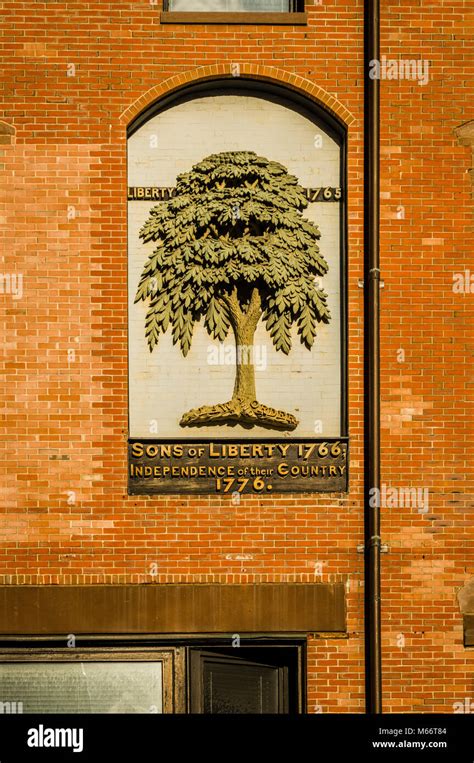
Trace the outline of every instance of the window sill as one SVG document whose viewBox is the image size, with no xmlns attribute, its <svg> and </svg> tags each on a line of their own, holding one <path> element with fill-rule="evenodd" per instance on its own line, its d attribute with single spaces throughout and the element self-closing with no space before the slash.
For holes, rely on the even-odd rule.
<svg viewBox="0 0 474 763">
<path fill-rule="evenodd" d="M 246 25 L 307 25 L 307 13 L 301 12 L 290 13 L 280 12 L 275 13 L 259 12 L 250 13 L 245 12 L 161 12 L 160 20 L 162 24 L 216 24 L 233 25 L 237 24 Z"/>
</svg>

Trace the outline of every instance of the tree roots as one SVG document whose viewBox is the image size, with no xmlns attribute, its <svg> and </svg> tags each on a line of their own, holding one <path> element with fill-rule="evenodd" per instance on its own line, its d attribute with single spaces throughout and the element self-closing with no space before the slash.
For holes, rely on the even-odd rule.
<svg viewBox="0 0 474 763">
<path fill-rule="evenodd" d="M 256 400 L 243 400 L 239 398 L 233 398 L 228 402 L 210 406 L 202 406 L 184 413 L 180 421 L 180 426 L 209 426 L 230 423 L 238 423 L 249 426 L 261 426 L 272 429 L 293 431 L 299 423 L 295 416 L 287 412 L 263 405 Z"/>
</svg>

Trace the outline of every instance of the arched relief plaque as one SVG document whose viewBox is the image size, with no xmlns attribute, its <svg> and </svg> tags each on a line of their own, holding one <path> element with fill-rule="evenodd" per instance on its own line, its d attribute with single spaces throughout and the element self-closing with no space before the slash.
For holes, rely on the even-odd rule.
<svg viewBox="0 0 474 763">
<path fill-rule="evenodd" d="M 179 99 L 152 113 L 130 132 L 128 144 L 129 346 L 129 445 L 128 484 L 130 493 L 223 493 L 330 492 L 347 490 L 346 376 L 344 135 L 331 118 L 311 111 L 304 103 L 285 100 L 278 93 L 257 91 L 242 83 L 231 88 L 205 91 Z"/>
</svg>

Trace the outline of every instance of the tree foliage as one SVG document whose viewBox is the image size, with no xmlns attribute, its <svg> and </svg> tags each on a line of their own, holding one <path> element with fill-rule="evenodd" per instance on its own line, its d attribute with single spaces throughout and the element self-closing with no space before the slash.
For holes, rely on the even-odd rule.
<svg viewBox="0 0 474 763">
<path fill-rule="evenodd" d="M 151 352 L 162 334 L 171 328 L 174 343 L 179 343 L 184 356 L 189 352 L 195 323 L 202 319 L 209 334 L 220 342 L 226 338 L 234 320 L 228 305 L 228 296 L 236 296 L 243 314 L 248 309 L 252 293 L 257 289 L 260 296 L 262 318 L 276 348 L 286 354 L 291 350 L 291 326 L 296 323 L 302 344 L 310 350 L 316 337 L 316 323 L 330 321 L 326 293 L 316 285 L 316 278 L 325 274 L 329 268 L 317 245 L 320 234 L 317 226 L 301 214 L 308 204 L 303 189 L 283 165 L 249 152 L 224 152 L 207 157 L 177 178 L 176 194 L 172 199 L 153 208 L 139 235 L 145 243 L 154 242 L 155 246 L 143 269 L 135 300 L 149 300 L 145 331 Z"/>
</svg>

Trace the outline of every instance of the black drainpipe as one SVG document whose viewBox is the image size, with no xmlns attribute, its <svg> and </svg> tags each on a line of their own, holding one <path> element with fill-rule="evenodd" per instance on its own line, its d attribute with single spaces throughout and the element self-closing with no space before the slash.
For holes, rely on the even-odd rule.
<svg viewBox="0 0 474 763">
<path fill-rule="evenodd" d="M 379 152 L 380 82 L 378 78 L 369 78 L 370 61 L 380 61 L 380 19 L 379 0 L 365 0 L 365 32 L 364 87 L 365 101 L 364 128 L 364 287 L 365 439 L 365 470 L 364 493 L 365 517 L 365 632 L 366 664 L 366 713 L 382 713 L 381 646 L 380 556 L 381 551 L 380 516 L 380 331 L 379 206 Z M 374 487 L 378 490 L 375 495 L 370 492 Z"/>
</svg>

